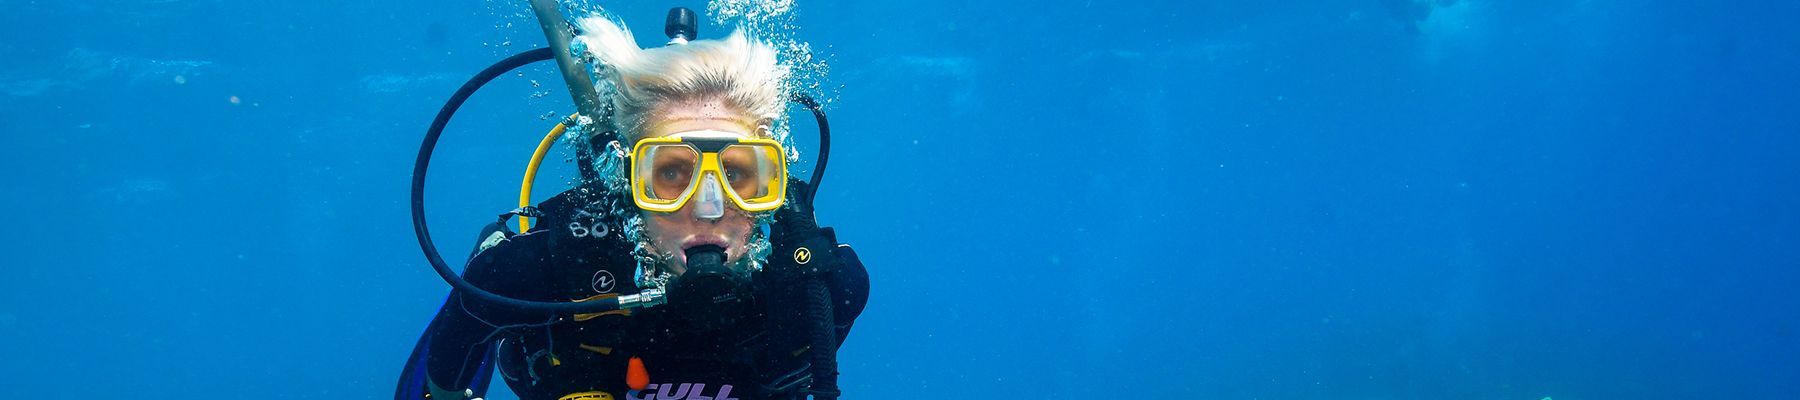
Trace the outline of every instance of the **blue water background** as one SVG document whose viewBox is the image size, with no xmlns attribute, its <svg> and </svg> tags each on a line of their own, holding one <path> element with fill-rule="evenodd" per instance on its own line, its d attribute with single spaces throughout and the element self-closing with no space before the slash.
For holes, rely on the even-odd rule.
<svg viewBox="0 0 1800 400">
<path fill-rule="evenodd" d="M 1800 27 L 1800 2 L 1554 1 L 1464 0 L 1414 22 L 1381 0 L 1325 1 L 800 2 L 795 35 L 829 57 L 834 149 L 819 216 L 858 248 L 873 277 L 873 297 L 839 356 L 848 398 L 1593 399 L 1783 399 L 1800 397 L 1800 197 Z M 543 45 L 525 6 L 504 1 L 268 2 L 188 1 L 63 2 L 0 1 L 0 208 L 10 216 L 0 247 L 0 398 L 384 398 L 447 287 L 425 267 L 409 225 L 407 186 L 418 141 L 438 106 L 467 76 L 505 55 Z M 451 259 L 467 249 L 479 226 L 513 205 L 521 165 L 554 114 L 573 111 L 547 63 L 495 82 L 466 106 L 440 146 L 429 189 L 433 231 Z M 654 46 L 664 10 L 684 2 L 604 2 Z M 559 163 L 539 182 L 563 188 L 571 169 Z M 810 160 L 810 127 L 796 131 Z"/>
</svg>

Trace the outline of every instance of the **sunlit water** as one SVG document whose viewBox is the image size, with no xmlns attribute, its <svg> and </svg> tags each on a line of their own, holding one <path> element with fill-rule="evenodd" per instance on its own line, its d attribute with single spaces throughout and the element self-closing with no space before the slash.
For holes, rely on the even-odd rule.
<svg viewBox="0 0 1800 400">
<path fill-rule="evenodd" d="M 1800 301 L 1787 292 L 1800 283 L 1799 188 L 1800 72 L 1800 6 L 1784 2 L 1671 3 L 1594 0 L 1570 2 L 1337 0 L 1310 2 L 571 2 L 569 11 L 604 9 L 637 30 L 640 45 L 657 46 L 666 9 L 681 5 L 707 13 L 700 35 L 714 39 L 743 23 L 777 41 L 804 89 L 829 101 L 834 140 L 818 213 L 869 264 L 874 296 L 839 355 L 846 398 L 1606 399 L 1783 399 L 1800 391 Z M 403 360 L 449 289 L 425 265 L 410 230 L 406 188 L 418 142 L 439 105 L 468 76 L 503 57 L 543 45 L 540 31 L 523 2 L 14 2 L 0 33 L 0 209 L 13 211 L 0 262 L 0 398 L 382 398 L 391 396 Z M 573 108 L 553 67 L 546 62 L 503 77 L 476 95 L 449 128 L 431 167 L 429 215 L 438 245 L 452 255 L 473 245 L 477 228 L 515 206 L 519 175 L 539 137 Z M 801 177 L 817 151 L 810 120 L 796 107 L 790 134 Z M 550 162 L 539 178 L 541 198 L 577 179 L 572 162 Z"/>
</svg>

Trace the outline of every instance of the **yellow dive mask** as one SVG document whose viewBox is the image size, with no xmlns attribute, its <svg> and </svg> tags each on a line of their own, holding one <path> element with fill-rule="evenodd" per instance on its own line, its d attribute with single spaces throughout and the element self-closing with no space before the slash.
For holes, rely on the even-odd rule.
<svg viewBox="0 0 1800 400">
<path fill-rule="evenodd" d="M 739 209 L 750 212 L 771 210 L 781 206 L 785 197 L 787 178 L 784 149 L 776 140 L 747 137 L 743 134 L 719 131 L 704 130 L 679 133 L 663 137 L 640 139 L 628 156 L 631 188 L 635 203 L 640 209 L 659 212 L 674 212 L 693 202 L 695 216 L 703 218 L 718 218 L 723 216 L 725 198 Z"/>
</svg>

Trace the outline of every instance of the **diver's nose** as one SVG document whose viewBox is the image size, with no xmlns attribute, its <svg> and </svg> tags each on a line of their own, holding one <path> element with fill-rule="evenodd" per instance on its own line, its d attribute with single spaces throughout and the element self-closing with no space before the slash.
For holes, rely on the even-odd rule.
<svg viewBox="0 0 1800 400">
<path fill-rule="evenodd" d="M 719 182 L 715 174 L 707 173 L 704 177 L 693 204 L 693 215 L 698 218 L 705 219 L 717 219 L 722 217 L 724 213 L 724 201 Z"/>
</svg>

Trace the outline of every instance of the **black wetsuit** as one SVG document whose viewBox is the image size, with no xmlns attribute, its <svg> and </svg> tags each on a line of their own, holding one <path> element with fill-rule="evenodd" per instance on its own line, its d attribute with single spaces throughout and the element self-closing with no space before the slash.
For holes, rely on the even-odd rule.
<svg viewBox="0 0 1800 400">
<path fill-rule="evenodd" d="M 726 328 L 706 332 L 695 328 L 663 306 L 593 315 L 551 316 L 510 312 L 453 291 L 417 343 L 401 377 L 395 398 L 405 400 L 430 399 L 430 384 L 449 392 L 472 391 L 474 397 L 484 397 L 494 366 L 521 399 L 583 398 L 700 400 L 803 398 L 810 379 L 806 325 L 799 285 L 776 285 L 757 275 L 753 309 Z M 476 286 L 510 297 L 529 300 L 567 302 L 636 293 L 635 264 L 630 255 L 632 245 L 621 236 L 620 218 L 582 212 L 572 190 L 538 205 L 546 216 L 535 220 L 531 232 L 503 238 L 491 237 L 497 230 L 491 227 L 464 270 L 464 278 Z M 859 315 L 868 297 L 868 275 L 852 249 L 842 244 L 835 251 L 843 267 L 830 277 L 838 338 L 841 344 L 855 317 Z M 627 385 L 628 364 L 632 356 L 641 359 L 651 385 L 635 393 Z"/>
</svg>

